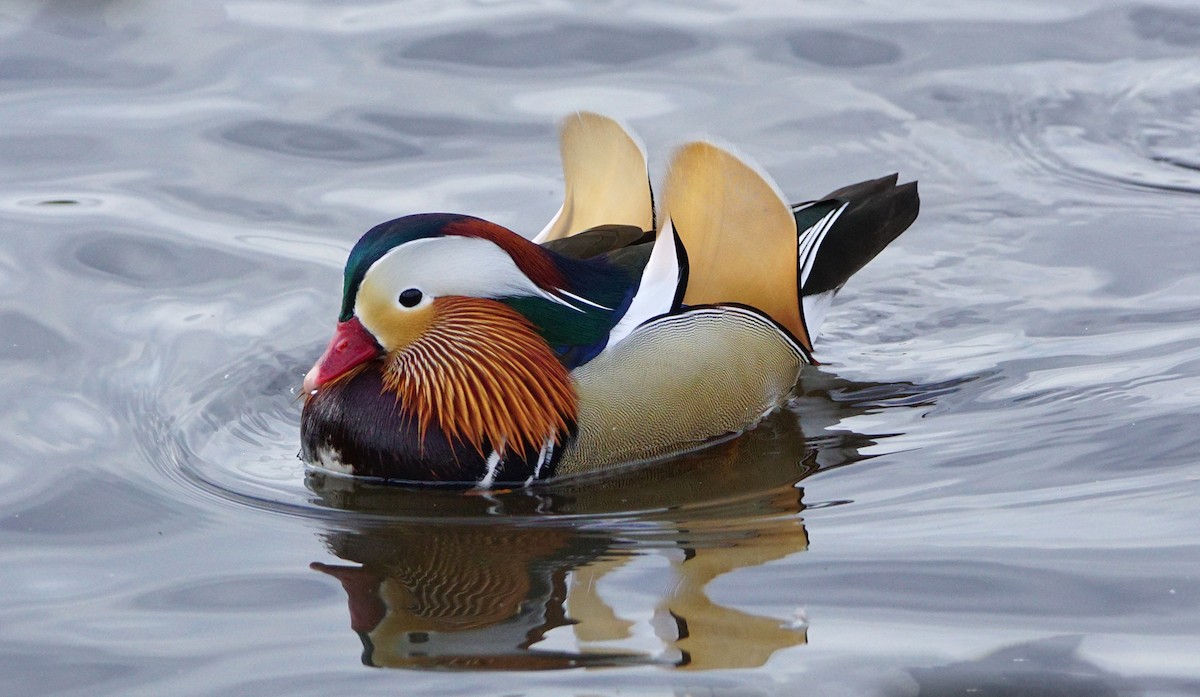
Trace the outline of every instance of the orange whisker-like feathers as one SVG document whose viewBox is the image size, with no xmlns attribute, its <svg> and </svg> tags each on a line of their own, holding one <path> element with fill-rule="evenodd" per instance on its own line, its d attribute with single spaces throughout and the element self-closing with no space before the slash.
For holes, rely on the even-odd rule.
<svg viewBox="0 0 1200 697">
<path fill-rule="evenodd" d="M 422 443 L 430 426 L 436 426 L 448 439 L 468 442 L 484 457 L 485 442 L 503 456 L 506 451 L 522 452 L 540 449 L 548 439 L 561 444 L 577 415 L 577 397 L 570 376 L 529 320 L 505 304 L 492 300 L 462 297 L 445 297 L 434 300 L 436 317 L 428 329 L 414 342 L 389 358 L 384 369 L 384 388 L 393 392 L 409 412 L 415 414 Z"/>
</svg>

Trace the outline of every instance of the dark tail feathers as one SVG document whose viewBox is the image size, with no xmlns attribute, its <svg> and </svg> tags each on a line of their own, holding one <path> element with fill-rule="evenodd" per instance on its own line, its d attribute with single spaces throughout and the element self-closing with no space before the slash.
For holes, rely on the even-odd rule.
<svg viewBox="0 0 1200 697">
<path fill-rule="evenodd" d="M 864 266 L 913 223 L 919 212 L 919 199 L 916 181 L 897 186 L 898 174 L 888 176 L 843 187 L 816 201 L 793 206 L 800 236 L 800 297 L 817 295 L 840 289 L 849 278 Z"/>
</svg>

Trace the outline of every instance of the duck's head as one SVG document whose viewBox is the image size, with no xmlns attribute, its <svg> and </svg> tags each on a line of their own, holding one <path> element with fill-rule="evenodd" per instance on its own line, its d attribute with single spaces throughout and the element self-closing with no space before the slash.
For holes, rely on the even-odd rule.
<svg viewBox="0 0 1200 697">
<path fill-rule="evenodd" d="M 568 371 L 581 357 L 602 349 L 609 329 L 623 311 L 632 291 L 628 277 L 600 263 L 563 258 L 498 225 L 476 218 L 449 213 L 406 216 L 380 225 L 367 232 L 351 250 L 345 269 L 343 299 L 337 327 L 328 347 L 303 380 L 309 399 L 364 370 L 379 370 L 385 388 L 418 419 L 423 433 L 431 425 L 480 449 L 487 443 L 495 450 L 533 446 L 565 432 L 574 416 L 576 398 Z"/>
</svg>

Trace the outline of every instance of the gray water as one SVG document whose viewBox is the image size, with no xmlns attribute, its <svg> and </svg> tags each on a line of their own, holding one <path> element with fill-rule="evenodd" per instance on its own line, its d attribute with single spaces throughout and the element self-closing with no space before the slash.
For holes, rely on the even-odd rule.
<svg viewBox="0 0 1200 697">
<path fill-rule="evenodd" d="M 0 3 L 0 508 L 0 691 L 3 695 L 684 695 L 1200 695 L 1200 453 L 1200 8 L 1189 3 L 1059 2 L 670 3 L 197 1 L 9 1 Z M 674 145 L 699 134 L 719 137 L 760 162 L 797 201 L 892 170 L 920 180 L 924 208 L 915 226 L 849 284 L 832 310 L 796 403 L 739 441 L 606 481 L 486 495 L 365 487 L 306 473 L 297 459 L 300 378 L 326 342 L 336 315 L 343 257 L 363 229 L 399 214 L 443 210 L 475 214 L 531 235 L 556 211 L 561 195 L 554 121 L 580 107 L 622 116 L 644 137 L 657 173 Z"/>
</svg>

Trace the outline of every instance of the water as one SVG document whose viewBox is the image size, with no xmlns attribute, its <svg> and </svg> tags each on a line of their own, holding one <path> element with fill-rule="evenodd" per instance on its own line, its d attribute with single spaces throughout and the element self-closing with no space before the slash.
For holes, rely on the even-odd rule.
<svg viewBox="0 0 1200 697">
<path fill-rule="evenodd" d="M 0 496 L 0 693 L 16 695 L 467 694 L 1178 695 L 1200 693 L 1200 567 L 1196 422 L 1200 406 L 1200 12 L 1186 3 L 728 3 L 680 4 L 185 2 L 8 2 L 0 9 Z M 365 228 L 399 214 L 440 209 L 472 213 L 531 234 L 556 211 L 560 194 L 554 120 L 578 107 L 624 116 L 645 138 L 657 173 L 674 143 L 714 134 L 759 160 L 797 200 L 892 170 L 920 180 L 924 208 L 916 225 L 847 287 L 830 315 L 798 401 L 742 439 L 674 462 L 598 482 L 485 495 L 382 489 L 304 473 L 298 461 L 298 383 L 332 330 L 344 253 Z"/>
</svg>

